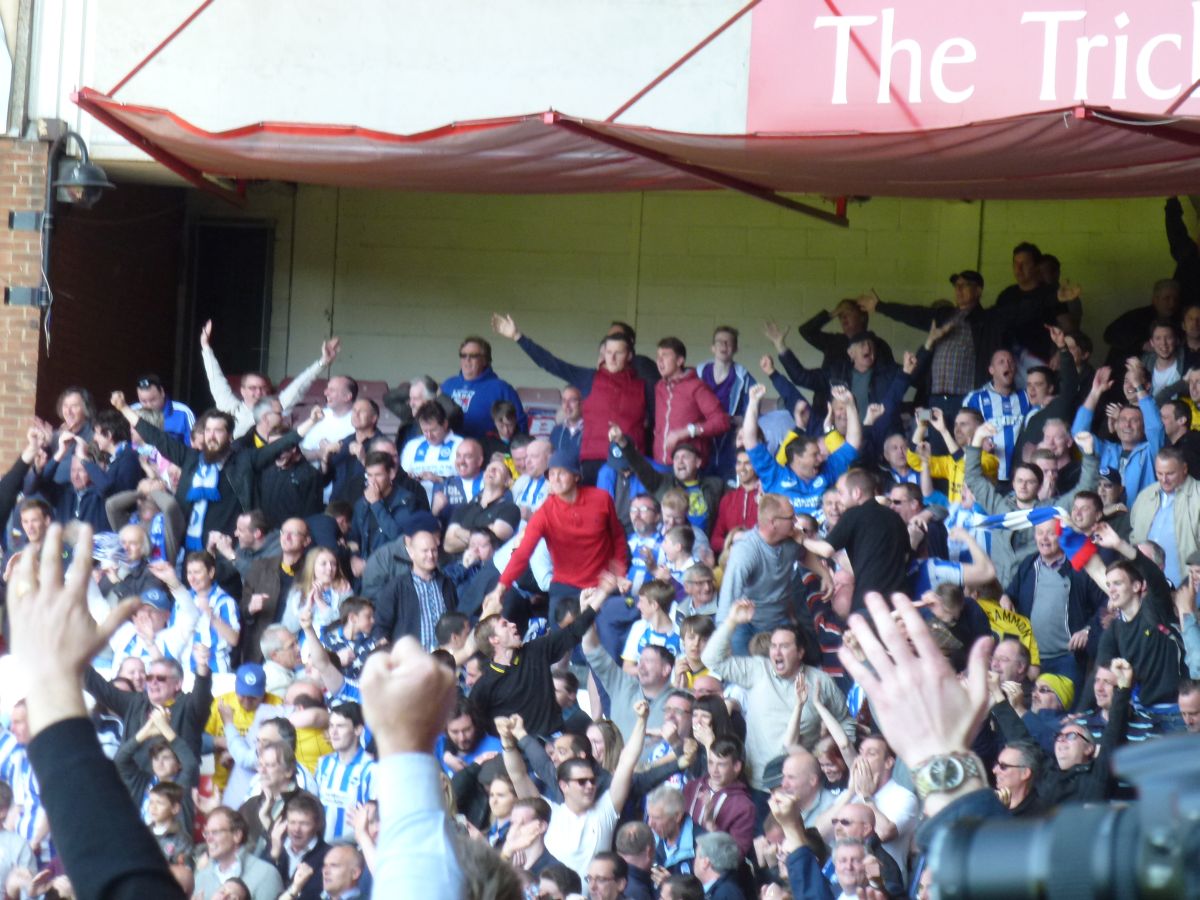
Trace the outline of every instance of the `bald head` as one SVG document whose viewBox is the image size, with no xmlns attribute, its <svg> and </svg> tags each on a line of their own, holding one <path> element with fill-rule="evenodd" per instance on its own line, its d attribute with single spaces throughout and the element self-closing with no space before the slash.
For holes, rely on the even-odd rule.
<svg viewBox="0 0 1200 900">
<path fill-rule="evenodd" d="M 806 750 L 798 749 L 785 759 L 782 769 L 782 790 L 792 796 L 804 808 L 810 806 L 820 791 L 822 774 L 819 763 L 815 756 Z"/>
<path fill-rule="evenodd" d="M 716 678 L 710 675 L 703 675 L 695 678 L 693 682 L 693 693 L 695 697 L 714 696 L 723 696 L 723 690 L 721 682 Z"/>
<path fill-rule="evenodd" d="M 538 438 L 528 445 L 526 453 L 525 468 L 525 474 L 535 478 L 545 476 L 553 450 L 552 444 L 546 438 Z"/>
</svg>

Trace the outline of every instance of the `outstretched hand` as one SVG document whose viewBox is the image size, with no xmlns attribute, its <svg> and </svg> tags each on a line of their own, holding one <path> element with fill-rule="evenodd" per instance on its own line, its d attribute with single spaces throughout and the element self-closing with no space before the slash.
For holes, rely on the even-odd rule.
<svg viewBox="0 0 1200 900">
<path fill-rule="evenodd" d="M 988 695 L 986 677 L 992 644 L 991 638 L 981 639 L 972 647 L 965 682 L 960 682 L 934 640 L 928 626 L 909 598 L 896 592 L 891 599 L 904 631 L 898 626 L 885 599 L 873 591 L 864 598 L 875 629 L 859 614 L 851 616 L 850 629 L 866 657 L 866 664 L 844 645 L 838 656 L 846 670 L 868 694 L 878 724 L 891 746 L 911 769 L 935 755 L 967 750 L 987 711 Z"/>
</svg>

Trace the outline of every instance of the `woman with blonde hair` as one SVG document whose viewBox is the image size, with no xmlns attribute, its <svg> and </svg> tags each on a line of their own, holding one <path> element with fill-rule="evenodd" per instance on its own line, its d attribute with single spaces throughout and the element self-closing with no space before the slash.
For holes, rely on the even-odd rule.
<svg viewBox="0 0 1200 900">
<path fill-rule="evenodd" d="M 599 719 L 587 728 L 586 735 L 592 747 L 593 757 L 601 767 L 610 772 L 614 771 L 624 746 L 623 736 L 615 723 L 608 719 Z"/>
<path fill-rule="evenodd" d="M 282 624 L 290 630 L 303 636 L 299 619 L 301 608 L 311 608 L 313 615 L 313 625 L 319 636 L 325 628 L 337 622 L 341 616 L 340 608 L 342 601 L 352 593 L 350 583 L 342 573 L 335 553 L 328 548 L 319 547 L 307 553 L 301 573 L 296 579 L 288 595 Z"/>
</svg>

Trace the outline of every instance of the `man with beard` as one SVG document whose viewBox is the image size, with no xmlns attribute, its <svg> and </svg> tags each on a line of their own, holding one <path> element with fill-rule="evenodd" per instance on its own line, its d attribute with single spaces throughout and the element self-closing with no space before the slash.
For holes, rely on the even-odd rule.
<svg viewBox="0 0 1200 900">
<path fill-rule="evenodd" d="M 310 417 L 297 428 L 262 448 L 235 450 L 232 445 L 234 421 L 230 414 L 211 409 L 202 416 L 203 451 L 184 445 L 139 417 L 127 404 L 123 393 L 118 391 L 111 395 L 111 406 L 121 413 L 147 444 L 153 446 L 182 471 L 177 488 L 177 499 L 188 522 L 185 543 L 188 551 L 204 549 L 205 537 L 211 532 L 232 533 L 239 515 L 254 509 L 254 488 L 257 475 L 283 453 L 298 444 L 324 414 L 315 406 Z"/>
</svg>

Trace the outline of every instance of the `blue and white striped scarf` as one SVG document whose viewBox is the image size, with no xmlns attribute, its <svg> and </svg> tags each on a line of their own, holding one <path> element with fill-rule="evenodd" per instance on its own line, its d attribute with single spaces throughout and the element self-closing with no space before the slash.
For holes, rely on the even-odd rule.
<svg viewBox="0 0 1200 900">
<path fill-rule="evenodd" d="M 192 505 L 185 543 L 188 551 L 203 550 L 205 546 L 204 541 L 203 527 L 209 501 L 220 501 L 220 493 L 218 487 L 222 463 L 211 464 L 200 462 L 192 481 L 192 485 L 187 494 L 187 499 Z"/>
</svg>

